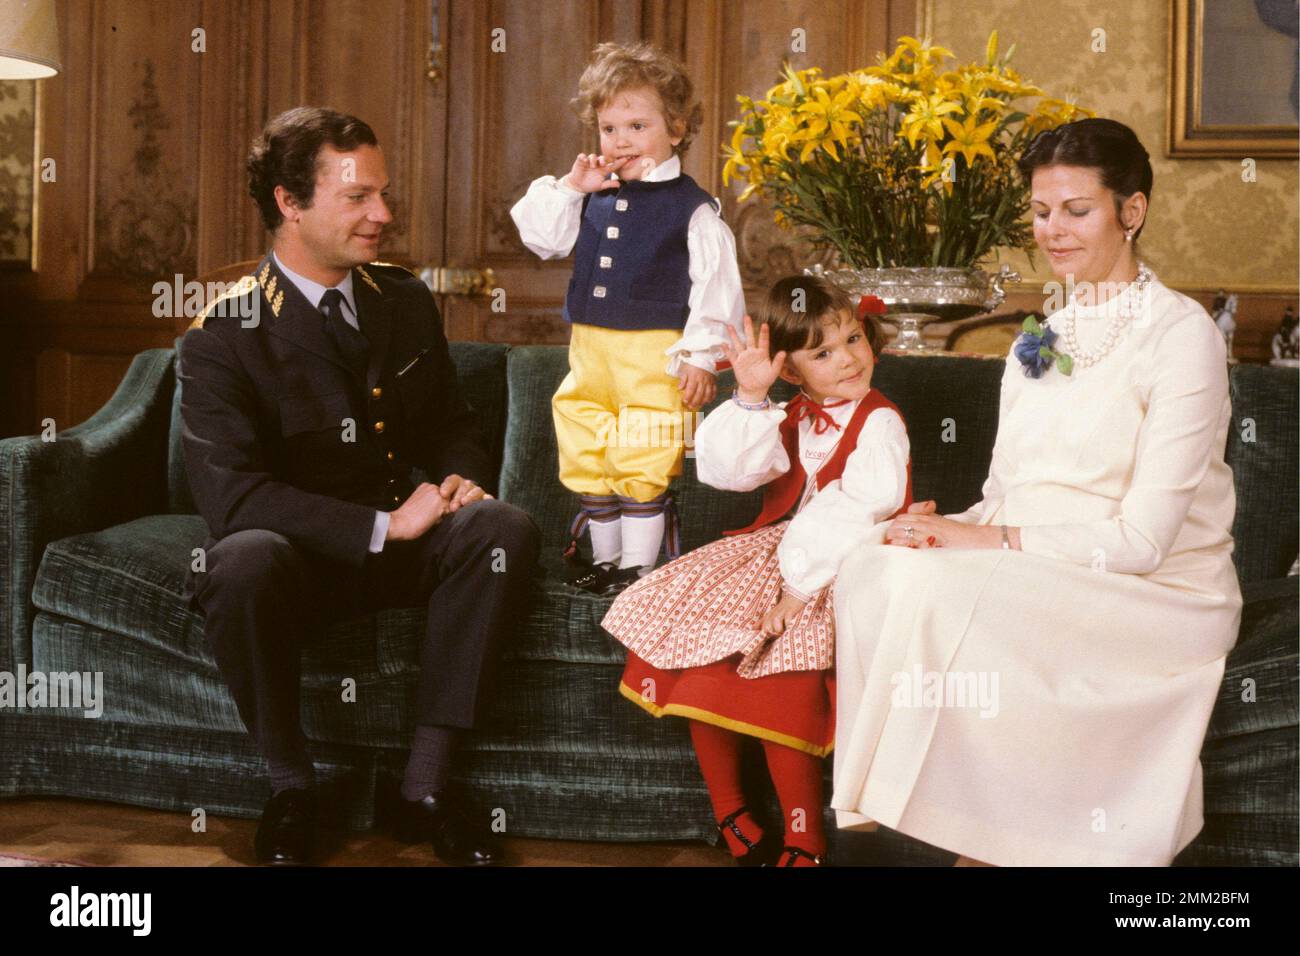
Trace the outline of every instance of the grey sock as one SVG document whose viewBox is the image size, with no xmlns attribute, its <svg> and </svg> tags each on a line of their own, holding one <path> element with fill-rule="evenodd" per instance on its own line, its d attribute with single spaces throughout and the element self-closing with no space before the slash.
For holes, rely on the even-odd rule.
<svg viewBox="0 0 1300 956">
<path fill-rule="evenodd" d="M 289 789 L 312 789 L 315 784 L 314 767 L 309 757 L 305 753 L 298 758 L 282 759 L 268 759 L 272 790 L 273 794 Z"/>
<path fill-rule="evenodd" d="M 401 789 L 402 798 L 414 802 L 443 790 L 449 774 L 456 736 L 455 728 L 440 726 L 417 726 Z"/>
</svg>

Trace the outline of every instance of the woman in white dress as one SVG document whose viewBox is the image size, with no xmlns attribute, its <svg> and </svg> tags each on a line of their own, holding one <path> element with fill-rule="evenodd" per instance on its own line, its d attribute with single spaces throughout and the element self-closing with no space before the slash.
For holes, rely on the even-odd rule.
<svg viewBox="0 0 1300 956">
<path fill-rule="evenodd" d="M 836 587 L 838 695 L 833 802 L 840 828 L 867 830 L 878 823 L 959 854 L 958 865 L 1168 865 L 1202 828 L 1201 745 L 1240 619 L 1241 597 L 1231 558 L 1234 488 L 1224 455 L 1230 412 L 1224 341 L 1201 305 L 1163 285 L 1137 258 L 1133 248 L 1147 214 L 1152 178 L 1148 155 L 1128 126 L 1090 118 L 1039 135 L 1020 162 L 1030 187 L 1035 238 L 1067 290 L 1036 337 L 1022 334 L 1007 359 L 993 459 L 981 500 L 961 515 L 938 516 L 932 502 L 920 502 L 888 526 L 885 547 L 863 549 L 844 562 Z"/>
</svg>

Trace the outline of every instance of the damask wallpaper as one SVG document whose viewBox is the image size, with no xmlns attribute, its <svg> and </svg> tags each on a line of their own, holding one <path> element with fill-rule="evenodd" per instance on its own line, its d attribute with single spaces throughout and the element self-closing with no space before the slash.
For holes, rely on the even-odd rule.
<svg viewBox="0 0 1300 956">
<path fill-rule="evenodd" d="M 0 81 L 0 262 L 11 261 L 26 262 L 30 259 L 34 136 L 34 111 L 35 81 Z"/>
<path fill-rule="evenodd" d="M 1154 174 L 1151 207 L 1143 234 L 1141 255 L 1167 284 L 1187 288 L 1227 287 L 1243 292 L 1293 292 L 1297 289 L 1300 218 L 1296 160 L 1257 159 L 1254 182 L 1243 181 L 1242 159 L 1170 159 L 1165 157 L 1168 80 L 1169 5 L 1165 0 L 1090 0 L 1086 3 L 1043 3 L 1038 0 L 986 0 L 978 5 L 956 0 L 931 0 L 926 18 L 934 41 L 955 51 L 959 62 L 982 59 L 990 30 L 998 29 L 1001 49 L 1017 44 L 1012 66 L 1056 97 L 1074 93 L 1078 103 L 1132 127 L 1151 155 Z M 1044 257 L 1037 255 L 1032 269 L 1023 253 L 1005 257 L 1030 282 L 1052 278 Z"/>
</svg>

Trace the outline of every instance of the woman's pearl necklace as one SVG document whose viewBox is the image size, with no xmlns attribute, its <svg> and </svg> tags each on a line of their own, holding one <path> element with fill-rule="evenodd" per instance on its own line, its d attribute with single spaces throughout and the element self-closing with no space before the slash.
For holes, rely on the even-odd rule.
<svg viewBox="0 0 1300 956">
<path fill-rule="evenodd" d="M 1082 368 L 1090 367 L 1108 355 L 1118 343 L 1122 331 L 1129 320 L 1142 312 L 1145 305 L 1145 297 L 1152 275 L 1146 264 L 1140 264 L 1137 277 L 1118 297 L 1116 316 L 1109 323 L 1100 345 L 1095 350 L 1087 351 L 1080 348 L 1076 336 L 1076 302 L 1072 296 L 1062 330 L 1062 336 L 1066 346 L 1066 354 L 1070 355 L 1075 365 Z"/>
</svg>

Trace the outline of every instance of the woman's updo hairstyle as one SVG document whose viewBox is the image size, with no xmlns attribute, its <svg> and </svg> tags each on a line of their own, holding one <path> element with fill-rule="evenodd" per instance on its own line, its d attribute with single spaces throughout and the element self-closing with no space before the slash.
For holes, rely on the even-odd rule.
<svg viewBox="0 0 1300 956">
<path fill-rule="evenodd" d="M 1149 210 L 1153 180 L 1153 175 L 1148 153 L 1132 130 L 1127 126 L 1114 120 L 1102 118 L 1084 118 L 1040 133 L 1032 142 L 1018 161 L 1018 167 L 1027 184 L 1031 182 L 1033 172 L 1038 168 L 1058 165 L 1086 167 L 1098 170 L 1102 184 L 1114 193 L 1117 218 L 1126 199 L 1139 191 L 1145 195 Z M 1132 236 L 1136 242 L 1145 224 L 1141 225 Z"/>
</svg>

